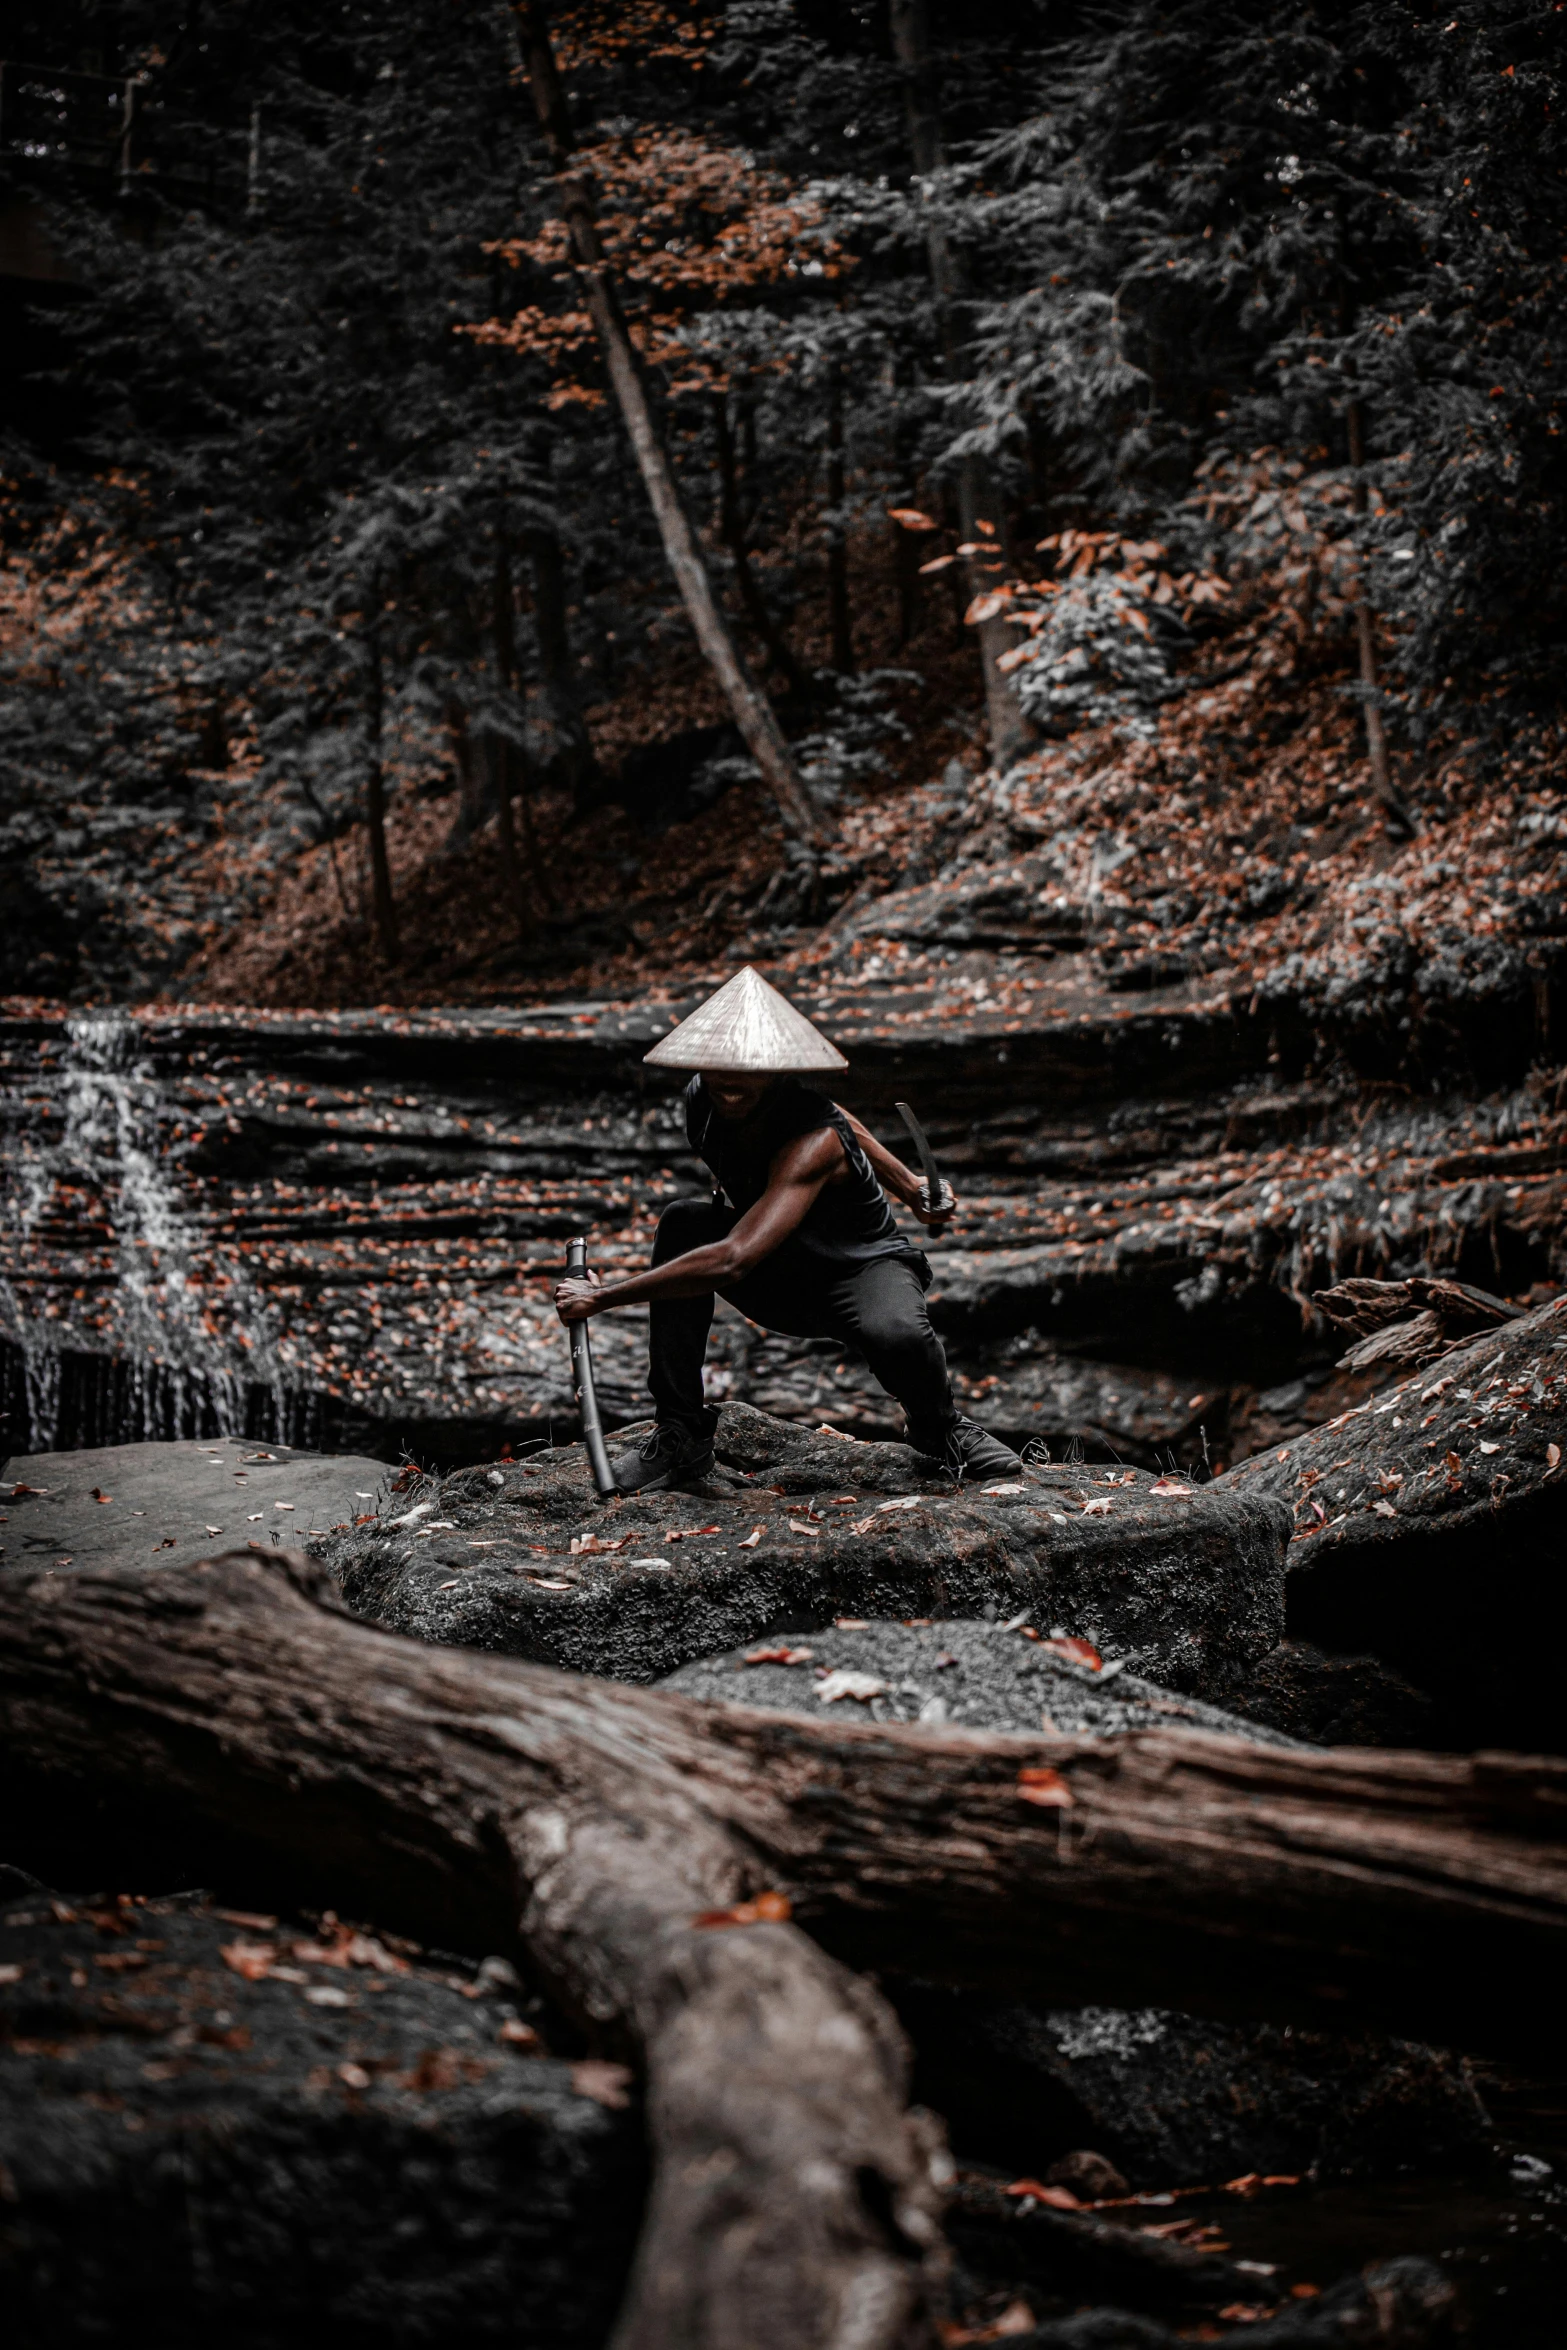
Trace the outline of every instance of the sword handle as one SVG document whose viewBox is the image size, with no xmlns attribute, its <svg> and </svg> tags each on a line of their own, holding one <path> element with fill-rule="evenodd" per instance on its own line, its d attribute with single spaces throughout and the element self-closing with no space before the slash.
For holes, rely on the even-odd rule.
<svg viewBox="0 0 1567 2350">
<path fill-rule="evenodd" d="M 569 1332 L 574 1398 L 578 1408 L 588 1460 L 596 1489 L 601 1497 L 608 1497 L 617 1491 L 606 1447 L 595 1392 L 590 1339 L 587 1321 L 571 1322 Z M 587 1278 L 587 1239 L 582 1235 L 568 1240 L 565 1269 L 569 1278 Z"/>
</svg>

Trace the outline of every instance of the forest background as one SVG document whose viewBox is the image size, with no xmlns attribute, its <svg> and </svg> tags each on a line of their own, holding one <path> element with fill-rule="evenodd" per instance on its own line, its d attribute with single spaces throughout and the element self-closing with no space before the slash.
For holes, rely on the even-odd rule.
<svg viewBox="0 0 1567 2350">
<path fill-rule="evenodd" d="M 4 307 L 0 985 L 21 993 L 321 1004 L 647 991 L 741 958 L 901 973 L 946 953 L 959 911 L 1026 872 L 1030 917 L 1002 945 L 1088 947 L 1112 990 L 1199 979 L 1411 1029 L 1523 991 L 1548 1034 L 1567 930 L 1560 862 L 1567 206 L 1562 167 L 1563 8 L 1048 0 L 639 0 L 530 10 L 479 0 L 68 3 L 13 11 L 0 103 Z M 540 115 L 540 45 L 554 56 L 560 107 Z M 718 635 L 692 632 L 706 578 Z"/>
</svg>

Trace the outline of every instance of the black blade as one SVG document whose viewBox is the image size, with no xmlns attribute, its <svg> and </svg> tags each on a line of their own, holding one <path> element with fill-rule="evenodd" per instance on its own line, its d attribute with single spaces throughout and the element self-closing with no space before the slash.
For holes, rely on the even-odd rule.
<svg viewBox="0 0 1567 2350">
<path fill-rule="evenodd" d="M 917 1149 L 925 1180 L 927 1203 L 933 1211 L 939 1208 L 946 1194 L 946 1187 L 937 1167 L 928 1139 L 909 1105 L 900 1101 L 894 1105 Z"/>
</svg>

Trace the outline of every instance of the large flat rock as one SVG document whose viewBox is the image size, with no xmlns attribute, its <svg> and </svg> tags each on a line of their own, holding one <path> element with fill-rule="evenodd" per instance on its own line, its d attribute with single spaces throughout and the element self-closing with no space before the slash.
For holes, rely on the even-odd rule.
<svg viewBox="0 0 1567 2350">
<path fill-rule="evenodd" d="M 1219 1486 L 1171 1489 L 1145 1471 L 1047 1467 L 979 1488 L 955 1486 L 902 1444 L 860 1443 L 729 1405 L 721 1415 L 715 1474 L 695 1490 L 598 1501 L 580 1447 L 432 1481 L 383 1508 L 376 1521 L 318 1544 L 356 1611 L 419 1638 L 504 1651 L 571 1669 L 643 1683 L 764 1634 L 820 1628 L 843 1614 L 876 1619 L 1023 1613 L 1048 1632 L 1058 1625 L 1171 1688 L 1200 1696 L 1217 1694 L 1274 1647 L 1282 1634 L 1282 1560 L 1289 1513 L 1277 1499 Z"/>
<path fill-rule="evenodd" d="M 145 1442 L 76 1451 L 13 1456 L 0 1483 L 4 1558 L 8 1563 L 47 1567 L 184 1565 L 222 1549 L 304 1544 L 373 1511 L 392 1475 L 385 1463 L 354 1455 L 320 1455 L 232 1438 L 201 1441 Z"/>
<path fill-rule="evenodd" d="M 197 1896 L 158 1901 L 56 1899 L 39 1892 L 0 1909 L 0 2304 L 18 2350 L 112 2341 L 218 2342 L 259 2350 L 297 2344 L 534 2343 L 564 2350 L 604 2341 L 625 2279 L 644 2192 L 640 2121 L 632 2103 L 603 2104 L 604 2077 L 501 2037 L 522 2021 L 505 1986 L 408 1955 L 409 1947 L 223 1912 Z"/>
</svg>

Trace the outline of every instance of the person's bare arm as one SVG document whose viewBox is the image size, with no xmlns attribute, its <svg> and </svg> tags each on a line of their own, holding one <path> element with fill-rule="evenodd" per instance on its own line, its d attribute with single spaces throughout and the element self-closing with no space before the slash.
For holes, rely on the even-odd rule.
<svg viewBox="0 0 1567 2350">
<path fill-rule="evenodd" d="M 585 1319 L 619 1305 L 629 1305 L 660 1297 L 671 1299 L 701 1295 L 745 1278 L 796 1229 L 825 1185 L 843 1172 L 845 1163 L 841 1140 L 830 1127 L 820 1128 L 786 1146 L 772 1162 L 767 1190 L 724 1239 L 622 1280 L 602 1284 L 597 1278 L 561 1281 L 555 1292 L 556 1309 L 565 1323 Z"/>
<path fill-rule="evenodd" d="M 892 1153 L 850 1112 L 843 1110 L 843 1114 L 865 1152 L 874 1173 L 887 1191 L 911 1209 L 921 1222 L 939 1233 L 957 1210 L 957 1198 L 950 1184 L 944 1186 L 946 1196 L 939 1209 L 932 1211 L 925 1201 L 923 1178 L 912 1171 Z"/>
</svg>

